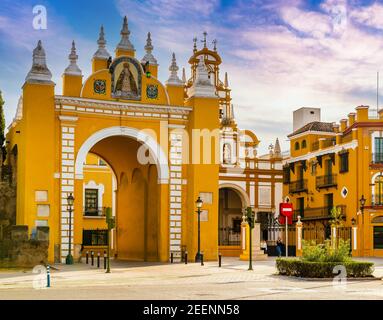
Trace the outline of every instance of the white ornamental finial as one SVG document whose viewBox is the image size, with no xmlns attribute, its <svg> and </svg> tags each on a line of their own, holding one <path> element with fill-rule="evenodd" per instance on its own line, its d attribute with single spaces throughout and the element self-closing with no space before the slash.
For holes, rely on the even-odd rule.
<svg viewBox="0 0 383 320">
<path fill-rule="evenodd" d="M 275 143 L 274 150 L 274 156 L 277 157 L 281 157 L 281 149 L 279 141 L 279 139 L 277 138 Z"/>
<path fill-rule="evenodd" d="M 186 79 L 186 75 L 185 68 L 183 68 L 182 75 L 182 80 L 185 84 L 187 80 Z"/>
<path fill-rule="evenodd" d="M 46 56 L 44 48 L 43 49 L 41 40 L 39 40 L 37 46 L 33 51 L 33 58 L 32 67 L 28 74 L 27 75 L 26 80 L 27 82 L 34 81 L 47 82 L 51 82 L 51 79 L 52 75 L 46 64 Z"/>
<path fill-rule="evenodd" d="M 166 83 L 168 85 L 183 85 L 184 83 L 179 78 L 177 73 L 179 69 L 179 67 L 177 66 L 175 54 L 174 52 L 172 55 L 172 60 L 171 64 L 169 68 L 170 74 L 169 78 Z"/>
<path fill-rule="evenodd" d="M 101 26 L 99 36 L 99 38 L 97 42 L 98 46 L 98 50 L 95 53 L 93 57 L 99 59 L 107 60 L 110 56 L 109 52 L 106 49 L 106 41 L 104 37 L 105 36 L 104 32 L 104 28 L 105 27 Z"/>
<path fill-rule="evenodd" d="M 82 76 L 82 73 L 80 69 L 77 64 L 78 56 L 76 53 L 75 41 L 72 41 L 72 45 L 71 52 L 69 55 L 70 64 L 65 70 L 64 74 L 80 76 Z"/>
<path fill-rule="evenodd" d="M 121 36 L 121 40 L 117 47 L 117 49 L 126 50 L 130 50 L 134 51 L 134 48 L 129 39 L 130 32 L 128 27 L 128 23 L 127 16 L 125 16 L 123 22 L 123 26 L 121 32 L 120 31 Z"/>
<path fill-rule="evenodd" d="M 211 83 L 209 76 L 208 71 L 204 62 L 204 58 L 202 57 L 201 57 L 198 63 L 196 70 L 196 77 L 194 82 L 191 88 L 189 88 L 188 95 L 190 97 L 194 96 L 205 97 L 212 97 L 216 98 L 217 96 L 215 90 L 215 88 Z"/>
<path fill-rule="evenodd" d="M 229 85 L 228 80 L 228 76 L 226 71 L 225 74 L 225 80 L 224 84 L 225 88 L 228 88 Z"/>
<path fill-rule="evenodd" d="M 152 33 L 148 32 L 146 44 L 144 48 L 146 50 L 146 54 L 145 55 L 141 61 L 144 65 L 147 62 L 152 65 L 157 65 L 157 61 L 154 57 L 152 53 L 153 47 L 151 39 L 151 34 Z"/>
</svg>

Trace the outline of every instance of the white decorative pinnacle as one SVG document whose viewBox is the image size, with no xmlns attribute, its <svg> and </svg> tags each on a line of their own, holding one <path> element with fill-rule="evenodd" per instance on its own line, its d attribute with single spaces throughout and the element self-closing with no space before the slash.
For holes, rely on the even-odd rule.
<svg viewBox="0 0 383 320">
<path fill-rule="evenodd" d="M 214 86 L 211 82 L 209 76 L 203 57 L 201 57 L 197 66 L 196 71 L 196 77 L 194 82 L 191 88 L 190 87 L 188 93 L 189 97 L 195 96 L 200 97 L 217 97 Z"/>
<path fill-rule="evenodd" d="M 172 55 L 172 61 L 170 67 L 169 66 L 170 75 L 167 81 L 166 82 L 167 85 L 184 85 L 184 82 L 179 78 L 177 73 L 179 69 L 179 67 L 177 66 L 175 54 L 174 52 Z"/>
<path fill-rule="evenodd" d="M 157 65 L 157 61 L 154 57 L 152 53 L 153 47 L 151 39 L 151 34 L 152 33 L 148 32 L 146 44 L 144 48 L 146 50 L 146 54 L 145 55 L 141 61 L 143 63 L 149 62 L 150 65 Z"/>
<path fill-rule="evenodd" d="M 76 53 L 75 41 L 72 41 L 72 45 L 71 52 L 68 57 L 69 57 L 70 62 L 69 66 L 65 69 L 64 74 L 69 75 L 82 76 L 82 72 L 78 66 L 77 64 L 78 56 Z"/>
<path fill-rule="evenodd" d="M 128 27 L 128 23 L 127 16 L 125 16 L 123 22 L 123 26 L 121 32 L 120 31 L 121 36 L 121 40 L 117 47 L 117 49 L 126 50 L 130 50 L 134 51 L 135 50 L 132 44 L 129 39 L 130 32 Z"/>
<path fill-rule="evenodd" d="M 186 85 L 187 80 L 186 79 L 186 75 L 185 68 L 183 68 L 182 73 L 182 80 Z"/>
<path fill-rule="evenodd" d="M 44 48 L 43 49 L 41 40 L 39 40 L 37 46 L 33 51 L 33 58 L 32 67 L 28 74 L 27 73 L 26 80 L 28 82 L 32 81 L 45 82 L 51 82 L 52 75 L 46 64 L 46 56 Z"/>
<path fill-rule="evenodd" d="M 277 138 L 275 143 L 274 150 L 274 156 L 277 157 L 281 157 L 281 149 L 279 141 L 279 139 Z"/>
<path fill-rule="evenodd" d="M 227 72 L 225 72 L 225 79 L 224 84 L 225 88 L 228 88 L 229 87 L 228 78 Z"/>
<path fill-rule="evenodd" d="M 97 42 L 98 46 L 98 49 L 93 56 L 93 58 L 107 60 L 110 56 L 109 52 L 106 49 L 106 42 L 105 37 L 103 24 L 100 29 L 99 38 Z"/>
</svg>

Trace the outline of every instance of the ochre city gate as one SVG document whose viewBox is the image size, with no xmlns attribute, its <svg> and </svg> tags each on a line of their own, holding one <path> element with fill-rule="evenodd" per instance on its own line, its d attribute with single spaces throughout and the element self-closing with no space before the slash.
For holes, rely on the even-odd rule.
<svg viewBox="0 0 383 320">
<path fill-rule="evenodd" d="M 65 262 L 65 258 L 71 250 L 76 262 L 83 246 L 85 229 L 106 228 L 105 218 L 101 216 L 87 216 L 88 202 L 100 200 L 105 194 L 106 187 L 95 181 L 86 181 L 86 172 L 94 175 L 89 164 L 84 165 L 89 155 L 97 156 L 108 164 L 114 177 L 113 196 L 113 209 L 116 219 L 116 227 L 113 233 L 113 250 L 119 259 L 146 261 L 168 261 L 172 253 L 175 261 L 180 260 L 182 251 L 187 249 L 192 260 L 197 251 L 198 227 L 195 201 L 202 193 L 209 196 L 203 207 L 207 217 L 201 226 L 201 244 L 206 260 L 218 259 L 218 200 L 219 160 L 214 152 L 220 139 L 210 139 L 212 155 L 210 163 L 202 163 L 203 155 L 197 160 L 191 144 L 186 144 L 185 136 L 191 137 L 194 130 L 220 131 L 219 119 L 221 99 L 217 94 L 217 84 L 222 87 L 217 68 L 211 71 L 208 67 L 221 61 L 216 51 L 207 49 L 194 50 L 190 61 L 191 71 L 190 80 L 178 78 L 178 68 L 174 54 L 169 68 L 170 76 L 164 85 L 157 79 L 158 65 L 152 53 L 153 48 L 149 33 L 145 47 L 146 55 L 139 61 L 135 56 L 135 49 L 129 39 L 130 34 L 126 17 L 121 32 L 121 41 L 117 46 L 113 58 L 107 50 L 103 27 L 100 32 L 97 50 L 92 58 L 92 73 L 85 79 L 77 63 L 77 55 L 74 41 L 69 57 L 70 63 L 62 75 L 63 84 L 61 93 L 56 92 L 51 73 L 47 65 L 45 51 L 40 40 L 34 50 L 32 67 L 26 78 L 16 115 L 7 135 L 9 158 L 17 175 L 17 225 L 27 225 L 30 231 L 39 226 L 49 226 L 49 262 Z M 68 210 L 67 196 L 72 193 L 75 198 L 72 219 Z M 183 156 L 194 155 L 194 163 L 183 162 Z M 200 137 L 197 149 L 206 148 L 204 137 Z M 91 186 L 89 199 L 83 194 L 86 186 Z M 214 85 L 209 77 L 212 71 L 216 77 Z"/>
</svg>

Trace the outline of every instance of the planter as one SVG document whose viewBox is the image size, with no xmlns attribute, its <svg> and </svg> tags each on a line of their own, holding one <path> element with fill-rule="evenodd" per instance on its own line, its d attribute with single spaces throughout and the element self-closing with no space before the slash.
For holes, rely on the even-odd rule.
<svg viewBox="0 0 383 320">
<path fill-rule="evenodd" d="M 293 276 L 305 278 L 333 278 L 340 273 L 337 271 L 333 272 L 335 267 L 341 265 L 345 267 L 346 269 L 347 278 L 373 278 L 373 263 L 356 261 L 336 262 L 313 262 L 295 258 L 296 259 L 288 258 L 278 258 L 276 261 L 276 266 L 280 275 Z"/>
</svg>

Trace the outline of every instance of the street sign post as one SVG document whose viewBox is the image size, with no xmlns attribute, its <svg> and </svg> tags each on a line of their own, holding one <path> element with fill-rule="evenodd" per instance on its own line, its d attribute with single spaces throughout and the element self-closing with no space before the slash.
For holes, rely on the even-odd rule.
<svg viewBox="0 0 383 320">
<path fill-rule="evenodd" d="M 286 248 L 285 252 L 287 258 L 288 256 L 288 225 L 291 224 L 292 224 L 293 212 L 293 207 L 292 203 L 280 203 L 280 222 L 283 223 L 284 221 L 285 225 L 285 229 L 286 239 L 285 244 Z"/>
</svg>

